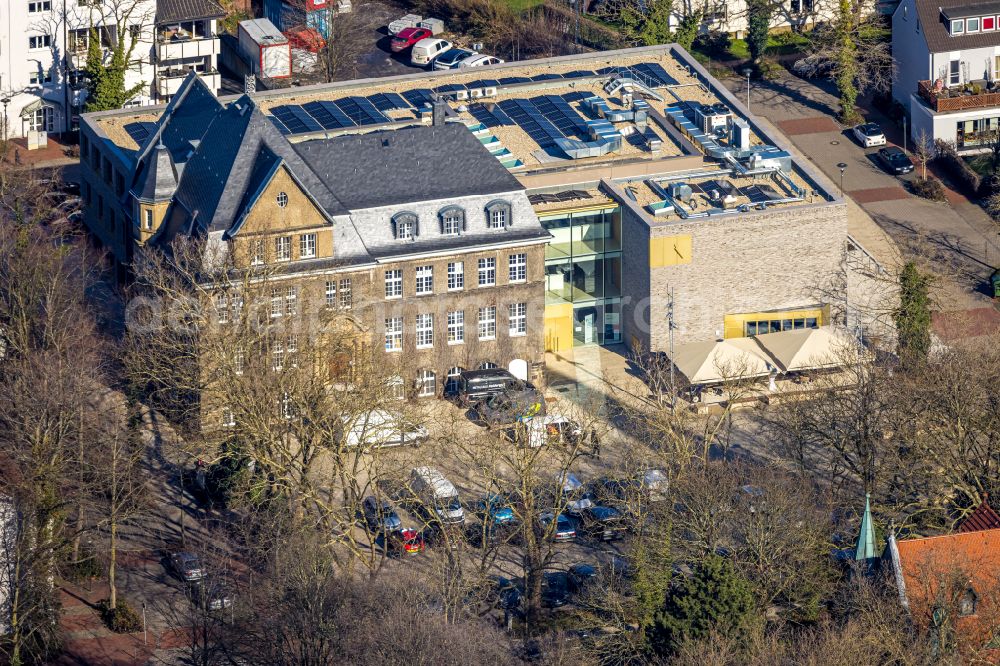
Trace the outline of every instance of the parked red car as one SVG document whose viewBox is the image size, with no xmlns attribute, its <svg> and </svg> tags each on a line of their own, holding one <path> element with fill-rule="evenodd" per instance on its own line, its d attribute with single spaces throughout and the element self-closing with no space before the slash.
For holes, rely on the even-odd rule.
<svg viewBox="0 0 1000 666">
<path fill-rule="evenodd" d="M 417 42 L 421 40 L 432 36 L 431 30 L 424 28 L 410 27 L 412 28 L 406 28 L 401 31 L 392 39 L 390 47 L 392 52 L 401 52 L 411 47 Z"/>
<path fill-rule="evenodd" d="M 404 528 L 388 535 L 389 551 L 397 554 L 414 555 L 423 551 L 425 547 L 424 539 L 421 533 L 414 529 L 410 528 Z"/>
</svg>

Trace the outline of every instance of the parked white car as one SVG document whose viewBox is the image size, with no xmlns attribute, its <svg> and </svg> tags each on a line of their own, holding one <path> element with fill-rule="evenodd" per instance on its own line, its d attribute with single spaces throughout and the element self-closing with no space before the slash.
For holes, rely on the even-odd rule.
<svg viewBox="0 0 1000 666">
<path fill-rule="evenodd" d="M 502 64 L 506 61 L 497 57 L 483 54 L 478 54 L 462 61 L 458 64 L 460 69 Z"/>
<path fill-rule="evenodd" d="M 347 446 L 383 447 L 416 444 L 428 438 L 428 431 L 426 427 L 412 423 L 402 416 L 386 410 L 376 409 L 351 417 L 344 417 L 344 441 Z"/>
<path fill-rule="evenodd" d="M 864 148 L 886 145 L 887 141 L 885 135 L 877 123 L 865 123 L 855 126 L 853 130 L 854 135 Z"/>
<path fill-rule="evenodd" d="M 419 41 L 412 47 L 411 54 L 411 64 L 424 67 L 430 65 L 437 56 L 452 48 L 452 43 L 447 40 L 436 38 L 426 38 Z"/>
</svg>

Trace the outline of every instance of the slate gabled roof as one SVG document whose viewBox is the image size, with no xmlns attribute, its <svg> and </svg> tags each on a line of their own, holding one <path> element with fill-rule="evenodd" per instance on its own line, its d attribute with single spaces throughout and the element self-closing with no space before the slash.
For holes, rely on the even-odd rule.
<svg viewBox="0 0 1000 666">
<path fill-rule="evenodd" d="M 287 141 L 247 95 L 230 104 L 215 117 L 184 169 L 176 198 L 192 216 L 196 215 L 200 226 L 211 231 L 227 231 L 241 214 L 240 204 L 245 201 L 254 173 L 259 173 L 258 164 L 260 159 L 281 158 L 328 216 L 345 215 L 349 212 L 327 187 L 308 167 Z"/>
<path fill-rule="evenodd" d="M 355 210 L 413 202 L 518 191 L 524 189 L 517 179 L 498 161 L 464 125 L 449 123 L 441 126 L 419 127 L 343 136 L 294 144 L 294 148 L 319 176 L 333 189 L 336 196 L 348 209 Z"/>
</svg>

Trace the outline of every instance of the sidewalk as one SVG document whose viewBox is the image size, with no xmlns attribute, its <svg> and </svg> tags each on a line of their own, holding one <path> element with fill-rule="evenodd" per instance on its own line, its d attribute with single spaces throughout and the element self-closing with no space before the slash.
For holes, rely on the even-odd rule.
<svg viewBox="0 0 1000 666">
<path fill-rule="evenodd" d="M 59 138 L 49 137 L 47 147 L 32 150 L 28 150 L 26 138 L 14 138 L 9 140 L 6 155 L 0 158 L 10 164 L 34 168 L 48 168 L 64 166 L 79 163 L 79 158 L 68 156 L 67 151 L 78 146 L 60 142 Z"/>
</svg>

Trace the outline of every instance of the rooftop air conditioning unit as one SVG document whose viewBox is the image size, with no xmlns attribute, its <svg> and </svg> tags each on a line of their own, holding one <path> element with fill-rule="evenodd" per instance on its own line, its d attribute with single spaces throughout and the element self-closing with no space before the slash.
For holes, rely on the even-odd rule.
<svg viewBox="0 0 1000 666">
<path fill-rule="evenodd" d="M 674 183 L 671 183 L 668 190 L 669 195 L 673 198 L 689 204 L 693 197 L 692 188 L 688 184 L 681 182 Z"/>
<path fill-rule="evenodd" d="M 477 99 L 483 96 L 483 90 L 481 89 L 472 89 L 469 91 L 471 99 Z"/>
<path fill-rule="evenodd" d="M 455 100 L 468 100 L 470 95 L 468 90 L 459 90 L 455 92 Z"/>
<path fill-rule="evenodd" d="M 487 87 L 483 89 L 483 96 L 490 97 L 495 97 L 497 94 L 497 87 Z"/>
</svg>

